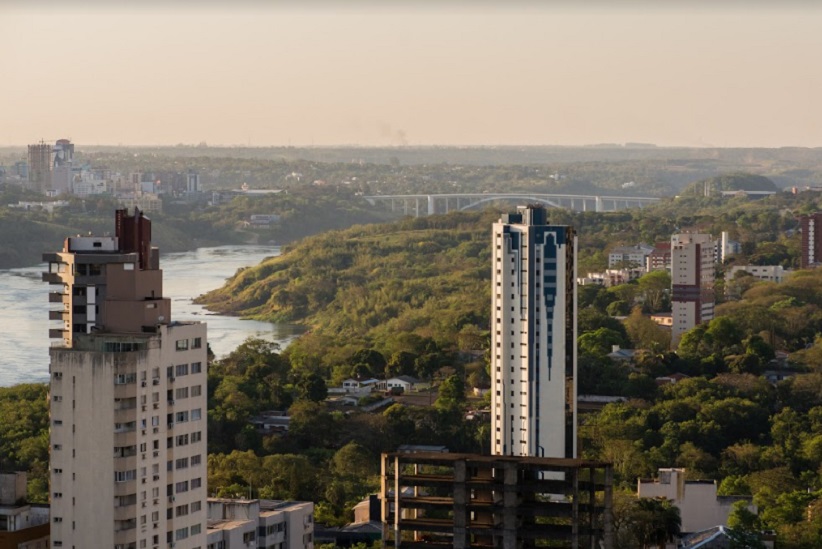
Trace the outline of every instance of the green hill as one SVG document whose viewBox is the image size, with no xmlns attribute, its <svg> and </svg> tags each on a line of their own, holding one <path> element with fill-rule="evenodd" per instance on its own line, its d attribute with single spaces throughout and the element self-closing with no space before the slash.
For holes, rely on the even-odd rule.
<svg viewBox="0 0 822 549">
<path fill-rule="evenodd" d="M 499 214 L 487 213 L 461 213 L 406 220 L 391 224 L 360 226 L 310 237 L 288 248 L 284 254 L 239 272 L 221 288 L 204 295 L 198 301 L 215 311 L 274 321 L 295 321 L 310 327 L 315 334 L 347 342 L 363 340 L 378 346 L 398 334 L 413 334 L 432 339 L 442 346 L 452 344 L 457 332 L 465 325 L 486 325 L 490 307 L 490 229 Z"/>
<path fill-rule="evenodd" d="M 723 191 L 737 191 L 741 190 L 752 191 L 773 191 L 775 192 L 779 190 L 773 181 L 766 177 L 755 174 L 740 172 L 719 175 L 698 181 L 687 186 L 682 194 L 691 195 L 703 195 L 707 187 L 711 193 L 717 193 Z"/>
</svg>

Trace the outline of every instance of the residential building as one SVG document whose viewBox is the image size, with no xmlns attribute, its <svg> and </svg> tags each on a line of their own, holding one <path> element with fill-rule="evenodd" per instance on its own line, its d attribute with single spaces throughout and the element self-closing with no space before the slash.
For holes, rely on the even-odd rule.
<svg viewBox="0 0 822 549">
<path fill-rule="evenodd" d="M 493 227 L 491 366 L 492 385 L 491 452 L 496 455 L 504 455 L 571 458 L 576 456 L 577 293 L 576 272 L 577 237 L 573 227 L 548 225 L 545 207 L 530 205 L 518 208 L 518 213 L 504 215 Z"/>
<path fill-rule="evenodd" d="M 26 500 L 27 488 L 27 475 L 24 471 L 23 472 L 0 473 L 0 549 L 47 549 L 49 545 L 49 510 L 48 505 L 27 504 Z"/>
<path fill-rule="evenodd" d="M 50 270 L 42 278 L 59 288 L 50 294 L 49 301 L 59 306 L 48 315 L 60 324 L 48 334 L 56 340 L 50 349 L 51 547 L 104 547 L 122 549 L 153 547 L 199 548 L 205 546 L 206 456 L 206 325 L 201 322 L 172 322 L 170 299 L 164 298 L 158 248 L 151 246 L 151 221 L 137 210 L 133 216 L 122 210 L 116 211 L 115 236 L 67 237 L 61 252 L 43 254 Z"/>
<path fill-rule="evenodd" d="M 576 282 L 580 285 L 590 285 L 594 284 L 609 287 L 625 284 L 640 278 L 645 274 L 645 270 L 641 268 L 628 269 L 628 268 L 620 269 L 608 269 L 603 272 L 597 273 L 589 272 L 586 277 L 578 277 Z"/>
<path fill-rule="evenodd" d="M 671 268 L 672 290 L 672 346 L 676 346 L 682 334 L 703 322 L 710 321 L 714 316 L 714 280 L 715 262 L 714 243 L 711 235 L 696 233 L 685 233 L 672 236 L 671 248 L 672 260 Z"/>
<path fill-rule="evenodd" d="M 282 501 L 253 499 L 249 500 L 217 498 L 208 498 L 207 503 L 208 528 L 206 549 L 245 549 L 249 547 L 288 549 L 314 549 L 314 522 L 313 518 L 314 504 L 309 502 Z"/>
<path fill-rule="evenodd" d="M 652 251 L 648 255 L 646 258 L 646 271 L 648 272 L 660 270 L 670 270 L 671 266 L 671 243 L 657 243 Z"/>
<path fill-rule="evenodd" d="M 33 184 L 34 188 L 41 191 L 45 191 L 51 184 L 51 170 L 52 164 L 51 160 L 52 152 L 52 147 L 43 141 L 39 143 L 28 146 L 28 181 Z"/>
<path fill-rule="evenodd" d="M 728 231 L 723 231 L 719 239 L 716 244 L 716 262 L 723 265 L 731 256 L 741 253 L 741 244 L 736 241 L 730 240 Z"/>
<path fill-rule="evenodd" d="M 657 479 L 638 479 L 638 496 L 642 498 L 664 498 L 672 501 L 675 506 L 679 508 L 682 522 L 681 529 L 683 534 L 698 532 L 717 526 L 726 526 L 728 517 L 734 503 L 741 500 L 751 502 L 751 496 L 717 496 L 717 484 L 715 480 L 686 480 L 686 470 L 681 468 L 660 468 Z M 749 510 L 756 512 L 756 507 L 750 505 Z"/>
<path fill-rule="evenodd" d="M 509 548 L 541 546 L 548 544 L 578 549 L 592 547 L 611 549 L 613 545 L 612 502 L 613 473 L 611 464 L 584 460 L 517 456 L 435 453 L 394 453 L 382 455 L 382 474 L 381 493 L 384 547 L 450 547 L 461 549 L 470 547 Z"/>
<path fill-rule="evenodd" d="M 402 375 L 393 377 L 386 380 L 386 390 L 396 389 L 406 393 L 417 390 L 418 386 L 420 385 L 420 381 L 412 376 Z"/>
<path fill-rule="evenodd" d="M 822 212 L 817 212 L 812 214 L 800 216 L 801 238 L 801 245 L 800 268 L 809 268 L 814 267 L 822 261 Z"/>
<path fill-rule="evenodd" d="M 646 265 L 646 259 L 649 254 L 654 251 L 654 247 L 649 246 L 645 244 L 640 244 L 632 246 L 623 246 L 613 249 L 609 254 L 609 268 L 639 268 L 644 269 Z"/>
<path fill-rule="evenodd" d="M 764 266 L 758 265 L 739 265 L 731 267 L 728 278 L 733 279 L 738 272 L 744 272 L 749 274 L 759 280 L 781 283 L 784 279 L 786 272 L 784 268 L 780 265 L 768 265 Z"/>
</svg>

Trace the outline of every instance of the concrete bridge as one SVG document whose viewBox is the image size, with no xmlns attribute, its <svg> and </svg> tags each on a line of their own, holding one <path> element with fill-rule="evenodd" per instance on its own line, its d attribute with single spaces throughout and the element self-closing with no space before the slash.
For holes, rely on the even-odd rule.
<svg viewBox="0 0 822 549">
<path fill-rule="evenodd" d="M 475 194 L 462 193 L 458 194 L 383 195 L 363 196 L 372 205 L 382 204 L 390 207 L 392 212 L 399 212 L 417 217 L 445 213 L 457 210 L 481 209 L 486 204 L 503 201 L 521 204 L 539 203 L 549 207 L 569 209 L 575 211 L 593 211 L 598 212 L 615 211 L 631 208 L 640 208 L 661 200 L 654 197 L 629 197 L 543 193 L 479 193 Z"/>
</svg>

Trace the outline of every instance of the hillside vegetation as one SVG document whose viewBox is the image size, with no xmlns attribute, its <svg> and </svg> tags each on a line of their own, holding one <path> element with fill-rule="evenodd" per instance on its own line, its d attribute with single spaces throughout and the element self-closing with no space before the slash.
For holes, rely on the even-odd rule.
<svg viewBox="0 0 822 549">
<path fill-rule="evenodd" d="M 390 340 L 400 334 L 413 334 L 435 340 L 440 346 L 454 344 L 455 336 L 464 325 L 486 324 L 490 299 L 490 227 L 497 214 L 488 212 L 454 214 L 409 220 L 387 225 L 358 226 L 309 238 L 289 248 L 284 255 L 267 260 L 258 266 L 240 271 L 224 287 L 203 296 L 197 301 L 216 311 L 275 321 L 297 321 L 311 327 L 316 335 L 324 335 L 340 341 L 364 340 L 380 348 L 390 347 Z"/>
</svg>

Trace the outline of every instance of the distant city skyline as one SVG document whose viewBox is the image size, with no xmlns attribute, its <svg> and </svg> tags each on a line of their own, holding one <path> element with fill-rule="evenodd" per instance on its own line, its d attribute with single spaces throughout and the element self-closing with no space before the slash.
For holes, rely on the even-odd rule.
<svg viewBox="0 0 822 549">
<path fill-rule="evenodd" d="M 191 144 L 263 146 L 528 145 L 580 145 L 637 142 L 668 146 L 766 147 L 822 145 L 822 70 L 815 61 L 822 53 L 822 9 L 803 2 L 780 4 L 732 2 L 628 2 L 615 8 L 607 3 L 532 2 L 426 5 L 410 2 L 352 2 L 343 8 L 330 1 L 301 4 L 289 1 L 270 6 L 247 0 L 238 4 L 207 2 L 203 8 L 178 1 L 166 6 L 153 1 L 138 7 L 112 7 L 100 2 L 10 2 L 0 7 L 4 27 L 0 40 L 3 107 L 0 111 L 0 147 L 68 137 L 78 145 L 162 145 Z"/>
</svg>

